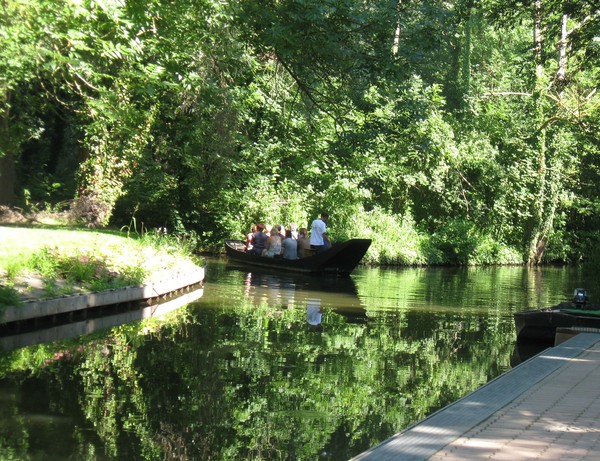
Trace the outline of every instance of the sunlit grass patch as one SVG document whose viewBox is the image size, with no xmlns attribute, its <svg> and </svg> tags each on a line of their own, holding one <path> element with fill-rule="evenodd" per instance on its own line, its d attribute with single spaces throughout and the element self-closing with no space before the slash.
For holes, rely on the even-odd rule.
<svg viewBox="0 0 600 461">
<path fill-rule="evenodd" d="M 144 238 L 136 235 L 130 237 L 114 232 L 85 230 L 0 227 L 0 281 L 5 288 L 0 294 L 0 305 L 14 305 L 14 292 L 26 296 L 33 290 L 26 281 L 30 276 L 42 281 L 44 287 L 37 289 L 47 297 L 69 294 L 79 291 L 97 291 L 147 283 L 151 281 L 167 279 L 198 268 L 184 245 L 177 245 L 177 240 L 168 236 Z"/>
</svg>

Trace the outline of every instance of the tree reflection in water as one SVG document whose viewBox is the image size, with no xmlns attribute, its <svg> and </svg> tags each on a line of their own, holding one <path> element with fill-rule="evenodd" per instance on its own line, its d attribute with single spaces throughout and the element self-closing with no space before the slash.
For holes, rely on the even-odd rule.
<svg viewBox="0 0 600 461">
<path fill-rule="evenodd" d="M 208 267 L 204 298 L 161 319 L 132 323 L 74 341 L 48 344 L 0 354 L 0 459 L 11 459 L 208 460 L 252 459 L 337 460 L 350 458 L 476 388 L 508 369 L 515 344 L 512 311 L 553 304 L 576 285 L 586 286 L 578 274 L 549 269 L 530 277 L 529 268 L 361 270 L 351 279 L 334 281 L 244 272 L 214 262 Z M 321 306 L 323 331 L 318 333 L 307 321 L 307 308 Z"/>
</svg>

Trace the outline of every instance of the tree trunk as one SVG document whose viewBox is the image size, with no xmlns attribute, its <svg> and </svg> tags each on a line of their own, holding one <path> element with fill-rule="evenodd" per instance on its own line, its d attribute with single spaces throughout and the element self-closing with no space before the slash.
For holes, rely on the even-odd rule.
<svg viewBox="0 0 600 461">
<path fill-rule="evenodd" d="M 473 15 L 473 2 L 470 0 L 468 8 L 468 17 L 465 23 L 465 40 L 463 49 L 462 72 L 462 93 L 461 104 L 464 110 L 465 101 L 470 92 L 471 80 L 471 63 L 472 41 Z"/>
<path fill-rule="evenodd" d="M 543 23 L 542 0 L 535 0 L 534 5 L 534 59 L 536 64 L 535 79 L 533 85 L 533 93 L 535 100 L 535 123 L 538 128 L 532 146 L 536 156 L 535 161 L 536 170 L 534 174 L 535 181 L 534 186 L 535 197 L 531 206 L 531 216 L 528 239 L 528 260 L 529 264 L 540 264 L 543 258 L 548 238 L 554 227 L 555 216 L 560 202 L 560 196 L 562 163 L 561 154 L 553 145 L 553 140 L 548 138 L 551 132 L 547 128 L 548 117 L 544 107 L 546 89 L 544 81 L 544 60 L 542 52 L 544 42 L 543 31 Z M 560 40 L 555 48 L 558 52 L 559 68 L 557 74 L 557 83 L 559 88 L 563 88 L 566 75 L 568 38 L 567 23 L 567 15 L 562 15 L 562 32 Z"/>
<path fill-rule="evenodd" d="M 392 44 L 392 56 L 397 56 L 399 51 L 400 43 L 401 25 L 400 20 L 401 0 L 398 0 L 396 7 L 396 27 L 394 33 Z"/>
<path fill-rule="evenodd" d="M 556 83 L 559 90 L 559 96 L 562 96 L 563 90 L 566 84 L 567 66 L 567 48 L 568 32 L 567 28 L 568 16 L 567 14 L 563 14 L 562 18 L 561 37 L 559 44 L 559 57 L 557 74 L 556 75 L 557 81 Z"/>
<path fill-rule="evenodd" d="M 534 44 L 533 53 L 536 66 L 533 87 L 533 93 L 535 100 L 535 122 L 539 129 L 532 146 L 536 156 L 535 163 L 537 170 L 534 175 L 535 179 L 535 197 L 530 205 L 530 218 L 528 241 L 528 263 L 532 265 L 539 264 L 542 259 L 547 238 L 547 231 L 544 218 L 546 179 L 547 168 L 546 163 L 546 130 L 544 124 L 544 116 L 541 98 L 543 75 L 543 60 L 542 49 L 543 45 L 542 22 L 542 0 L 534 0 L 534 21 L 533 40 Z"/>
<path fill-rule="evenodd" d="M 543 75 L 543 57 L 542 52 L 543 40 L 542 11 L 542 0 L 535 0 L 534 5 L 534 38 L 533 36 L 534 44 L 534 57 L 536 65 L 536 81 L 535 83 L 536 89 Z"/>
<path fill-rule="evenodd" d="M 1 117 L 0 124 L 0 205 L 8 205 L 10 206 L 15 204 L 15 185 L 16 179 L 15 160 L 9 130 L 9 120 L 10 114 L 9 110 L 10 98 L 9 90 L 5 90 L 4 99 L 6 102 L 5 110 L 0 113 Z"/>
<path fill-rule="evenodd" d="M 16 179 L 14 158 L 12 154 L 8 153 L 0 158 L 0 205 L 6 205 L 10 206 L 15 205 L 15 177 Z"/>
</svg>

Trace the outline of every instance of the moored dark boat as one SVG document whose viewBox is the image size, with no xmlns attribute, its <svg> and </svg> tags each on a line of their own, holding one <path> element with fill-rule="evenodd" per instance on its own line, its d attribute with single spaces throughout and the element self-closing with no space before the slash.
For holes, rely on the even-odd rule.
<svg viewBox="0 0 600 461">
<path fill-rule="evenodd" d="M 254 255 L 246 252 L 244 242 L 237 240 L 229 240 L 225 241 L 226 252 L 229 258 L 240 263 L 261 267 L 311 274 L 322 274 L 349 275 L 361 261 L 371 244 L 371 239 L 352 239 L 341 243 L 335 244 L 329 249 L 301 259 L 289 260 L 279 257 L 272 258 Z"/>
<path fill-rule="evenodd" d="M 514 318 L 517 336 L 517 341 L 533 341 L 543 343 L 553 344 L 555 339 L 557 329 L 561 328 L 583 331 L 600 331 L 600 306 L 587 304 L 587 295 L 583 289 L 576 289 L 573 302 L 564 302 L 552 307 L 542 309 L 516 312 Z M 578 291 L 583 293 L 583 298 L 578 298 Z"/>
</svg>

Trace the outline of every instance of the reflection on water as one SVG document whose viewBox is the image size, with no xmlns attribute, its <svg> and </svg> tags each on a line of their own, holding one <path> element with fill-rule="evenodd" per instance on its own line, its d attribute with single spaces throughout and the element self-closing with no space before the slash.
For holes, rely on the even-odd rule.
<svg viewBox="0 0 600 461">
<path fill-rule="evenodd" d="M 306 309 L 307 323 L 319 331 L 323 330 L 322 318 L 324 312 L 332 312 L 340 315 L 350 322 L 367 322 L 366 310 L 359 299 L 356 286 L 352 278 L 318 278 L 314 277 L 262 272 L 253 269 L 252 272 L 235 271 L 232 275 L 234 280 L 229 282 L 236 284 L 235 279 L 244 273 L 244 295 L 255 305 L 266 305 L 272 308 L 289 309 Z"/>
<path fill-rule="evenodd" d="M 307 316 L 307 320 L 308 324 L 314 327 L 318 330 L 322 332 L 322 311 L 320 303 L 320 299 L 316 298 L 316 299 L 309 298 L 307 301 L 306 310 Z"/>
<path fill-rule="evenodd" d="M 87 335 L 119 325 L 145 319 L 162 316 L 193 302 L 201 298 L 204 292 L 202 285 L 198 284 L 189 291 L 179 295 L 175 298 L 144 306 L 140 303 L 135 307 L 113 315 L 101 315 L 93 317 L 91 313 L 85 320 L 77 321 L 56 326 L 46 326 L 46 328 L 38 328 L 32 331 L 0 336 L 0 351 L 8 351 L 33 345 L 52 342 Z"/>
<path fill-rule="evenodd" d="M 203 298 L 168 315 L 167 320 L 135 322 L 71 342 L 58 342 L 0 353 L 0 459 L 179 460 L 283 459 L 298 460 L 343 460 L 354 456 L 489 381 L 510 368 L 515 349 L 513 311 L 555 304 L 571 294 L 574 286 L 587 287 L 592 297 L 600 291 L 592 273 L 570 268 L 358 269 L 351 279 L 330 279 L 275 274 L 232 267 L 217 260 L 209 262 Z"/>
</svg>

